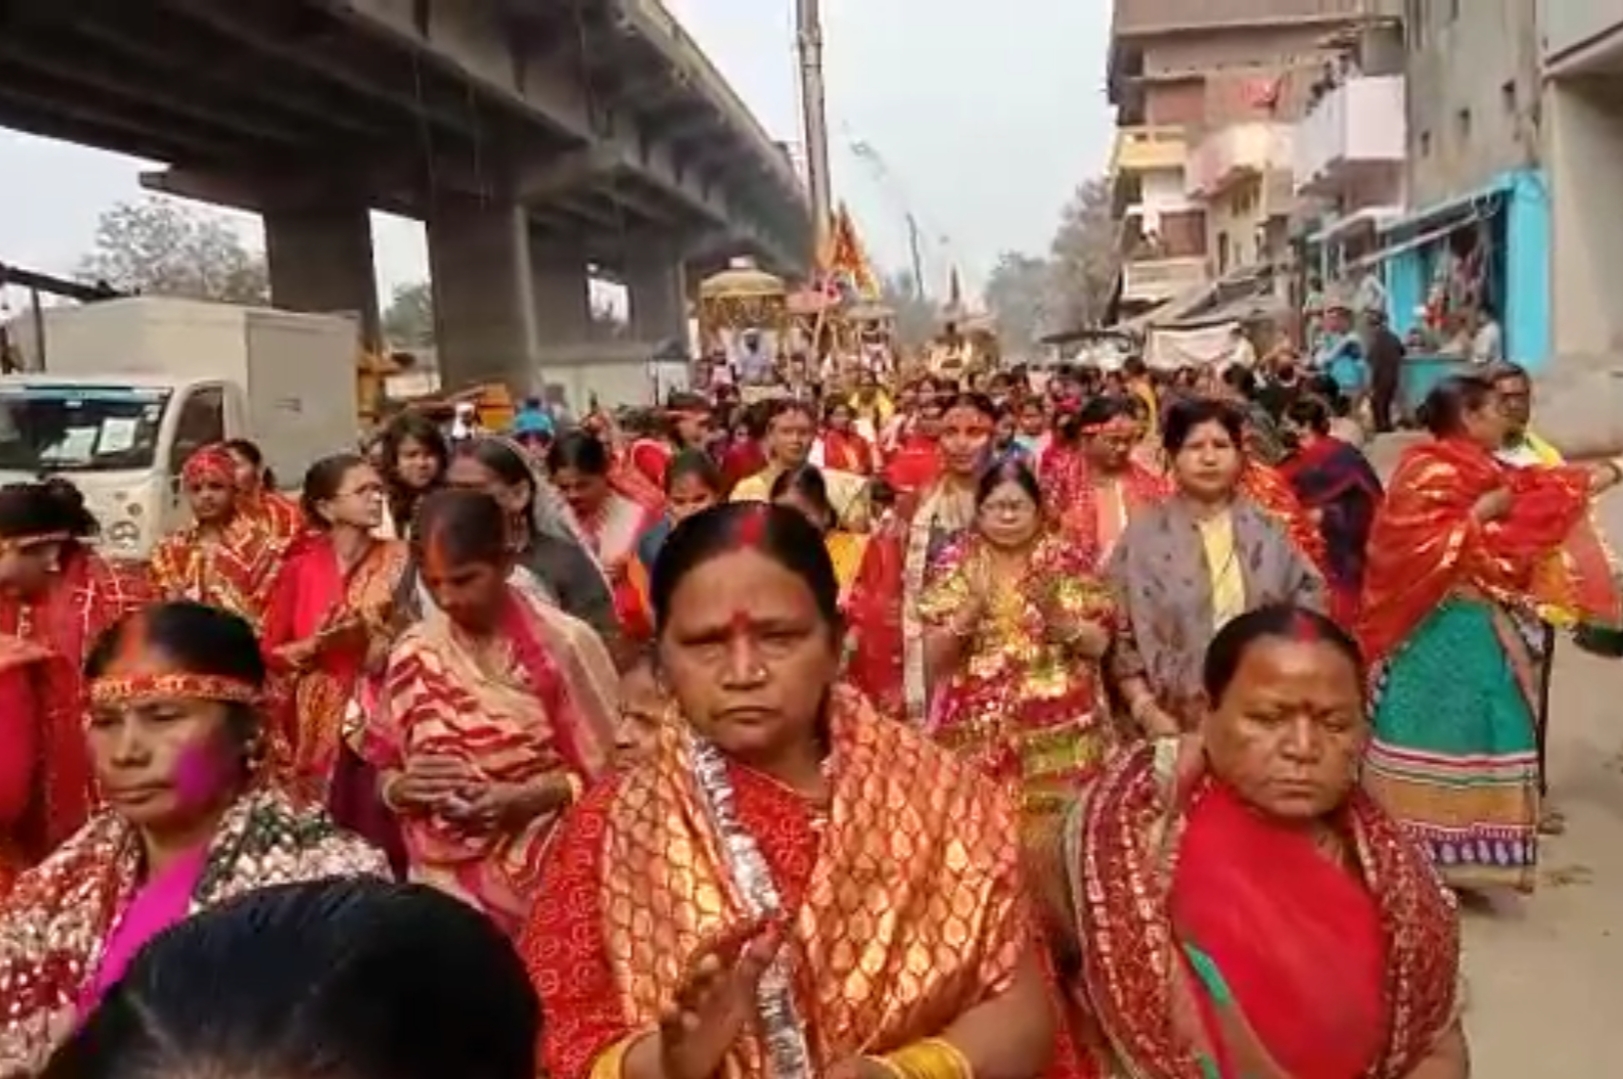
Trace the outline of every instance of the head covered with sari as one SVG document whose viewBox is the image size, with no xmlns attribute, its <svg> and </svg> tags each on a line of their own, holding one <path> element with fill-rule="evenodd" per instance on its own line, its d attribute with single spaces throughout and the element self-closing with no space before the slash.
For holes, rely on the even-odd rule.
<svg viewBox="0 0 1623 1079">
<path fill-rule="evenodd" d="M 682 996 L 692 962 L 720 935 L 769 924 L 781 927 L 795 970 L 773 958 L 762 972 L 752 1018 L 721 1052 L 717 1073 L 814 1077 L 864 1054 L 890 1054 L 939 1035 L 964 1012 L 1009 991 L 1032 953 L 1012 808 L 986 780 L 917 732 L 875 716 L 862 697 L 836 684 L 841 650 L 839 584 L 816 530 L 799 512 L 765 503 L 734 503 L 705 510 L 674 531 L 655 568 L 652 590 L 660 668 L 677 722 L 663 724 L 650 754 L 594 788 L 565 823 L 523 946 L 552 1024 L 542 1050 L 550 1074 L 613 1074 L 613 1063 Z M 1040 1005 L 1006 1028 L 1010 1045 L 1036 1034 L 1036 1053 L 1009 1073 L 1036 1074 L 1053 1045 Z"/>
<path fill-rule="evenodd" d="M 1218 632 L 1206 654 L 1203 680 L 1210 705 L 1198 738 L 1139 749 L 1112 764 L 1073 815 L 1065 851 L 1088 1000 L 1115 1057 L 1134 1075 L 1155 1079 L 1284 1075 L 1307 1079 L 1353 1076 L 1405 1079 L 1433 1055 L 1463 1052 L 1456 1000 L 1460 934 L 1455 905 L 1423 850 L 1361 790 L 1357 773 L 1368 738 L 1363 661 L 1352 638 L 1323 614 L 1274 605 L 1239 615 Z"/>
</svg>

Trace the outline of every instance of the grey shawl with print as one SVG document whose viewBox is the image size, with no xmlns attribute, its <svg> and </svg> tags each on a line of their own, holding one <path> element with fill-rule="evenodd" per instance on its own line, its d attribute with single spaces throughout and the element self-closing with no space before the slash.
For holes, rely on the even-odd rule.
<svg viewBox="0 0 1623 1079">
<path fill-rule="evenodd" d="M 1201 673 L 1205 652 L 1215 632 L 1211 577 L 1196 517 L 1186 500 L 1175 496 L 1134 516 L 1113 551 L 1104 573 L 1115 595 L 1120 623 L 1110 665 L 1116 680 L 1144 677 L 1162 707 L 1189 728 L 1197 722 L 1201 711 Z M 1241 496 L 1231 506 L 1236 556 L 1245 583 L 1246 610 L 1277 603 L 1290 603 L 1320 611 L 1327 609 L 1327 589 L 1321 576 L 1273 519 L 1256 504 Z"/>
</svg>

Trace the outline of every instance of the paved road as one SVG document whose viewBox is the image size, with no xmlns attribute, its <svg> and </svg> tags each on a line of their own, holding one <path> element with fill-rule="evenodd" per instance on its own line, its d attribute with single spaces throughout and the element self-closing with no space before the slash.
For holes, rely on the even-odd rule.
<svg viewBox="0 0 1623 1079">
<path fill-rule="evenodd" d="M 1464 922 L 1468 991 L 1466 1016 L 1474 1060 L 1473 1079 L 1592 1079 L 1623 1075 L 1623 660 L 1596 659 L 1564 643 L 1559 647 L 1552 691 L 1551 774 L 1552 800 L 1568 816 L 1567 834 L 1546 840 L 1541 850 L 1542 870 L 1538 893 L 1526 899 L 1506 898 L 1489 910 L 1466 911 Z M 1623 547 L 1623 491 L 1603 497 L 1599 519 L 1606 534 Z M 1385 444 L 1370 453 L 1378 468 L 1391 462 L 1396 447 Z"/>
</svg>

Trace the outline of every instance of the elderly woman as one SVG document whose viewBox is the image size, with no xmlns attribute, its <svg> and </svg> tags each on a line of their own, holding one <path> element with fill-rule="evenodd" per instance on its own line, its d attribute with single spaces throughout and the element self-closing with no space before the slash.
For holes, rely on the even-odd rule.
<svg viewBox="0 0 1623 1079">
<path fill-rule="evenodd" d="M 333 876 L 388 874 L 383 855 L 336 828 L 321 810 L 290 800 L 273 785 L 256 784 L 266 744 L 258 703 L 267 673 L 251 629 L 238 616 L 180 601 L 151 608 L 119 623 L 101 639 L 87 663 L 92 712 L 85 740 L 106 808 L 37 867 L 24 873 L 0 904 L 0 1075 L 30 1074 L 118 979 L 145 942 L 190 914 L 246 892 L 274 884 Z"/>
<path fill-rule="evenodd" d="M 1111 671 L 1136 726 L 1152 735 L 1171 734 L 1197 726 L 1202 706 L 1200 668 L 1207 645 L 1226 622 L 1255 607 L 1286 601 L 1322 610 L 1327 602 L 1326 586 L 1312 556 L 1322 548 L 1315 529 L 1287 487 L 1268 466 L 1248 463 L 1243 446 L 1244 416 L 1228 403 L 1207 398 L 1180 399 L 1167 410 L 1162 446 L 1171 461 L 1175 490 L 1172 496 L 1143 510 L 1130 521 L 1108 562 L 1106 574 L 1117 594 L 1119 620 Z"/>
<path fill-rule="evenodd" d="M 1153 1079 L 1465 1079 L 1470 1069 L 1458 1008 L 1459 932 L 1455 904 L 1421 848 L 1358 787 L 1358 769 L 1368 738 L 1363 665 L 1356 644 L 1327 617 L 1300 608 L 1272 606 L 1241 614 L 1217 634 L 1205 656 L 1203 682 L 1212 705 L 1199 735 L 1139 748 L 1110 767 L 1072 814 L 1065 843 L 1066 909 L 1081 956 L 1080 988 L 1102 1036 L 1105 1073 Z"/>
<path fill-rule="evenodd" d="M 1041 492 L 1035 475 L 1019 461 L 1006 461 L 985 473 L 975 490 L 975 522 L 968 535 L 949 548 L 931 574 L 919 602 L 932 695 L 928 730 L 941 742 L 974 762 L 1021 800 L 1027 825 L 1042 821 L 1067 804 L 1075 788 L 1103 766 L 1114 742 L 1100 675 L 1100 659 L 1110 645 L 1115 612 L 1108 588 L 1089 572 L 1090 551 L 1057 529 L 1045 529 Z"/>
<path fill-rule="evenodd" d="M 546 1073 L 561 1079 L 613 1076 L 683 1079 L 775 1076 L 878 1077 L 897 1075 L 1023 1079 L 1041 1074 L 1055 1052 L 1055 1023 L 1023 886 L 1013 812 L 989 781 L 906 725 L 880 720 L 862 697 L 836 686 L 840 641 L 837 580 L 815 528 L 785 507 L 735 503 L 701 513 L 675 530 L 657 564 L 653 590 L 660 667 L 682 722 L 663 725 L 650 755 L 596 784 L 561 824 L 522 945 L 548 1019 L 541 1049 Z"/>
</svg>

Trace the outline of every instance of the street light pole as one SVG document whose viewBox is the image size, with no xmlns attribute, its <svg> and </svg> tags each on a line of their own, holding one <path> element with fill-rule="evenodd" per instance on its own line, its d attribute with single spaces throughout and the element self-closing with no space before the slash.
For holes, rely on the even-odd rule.
<svg viewBox="0 0 1623 1079">
<path fill-rule="evenodd" d="M 797 39 L 800 56 L 800 85 L 808 179 L 817 238 L 820 245 L 832 221 L 832 203 L 827 122 L 822 57 L 823 42 L 819 0 L 796 0 Z"/>
</svg>

